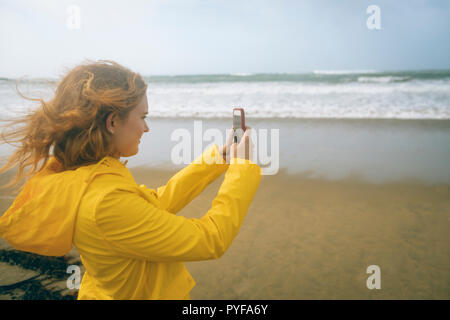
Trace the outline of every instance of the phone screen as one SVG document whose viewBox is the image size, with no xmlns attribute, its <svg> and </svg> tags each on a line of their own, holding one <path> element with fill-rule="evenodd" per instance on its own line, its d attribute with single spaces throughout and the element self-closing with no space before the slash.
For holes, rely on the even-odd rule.
<svg viewBox="0 0 450 320">
<path fill-rule="evenodd" d="M 234 110 L 233 113 L 233 123 L 234 133 L 233 142 L 239 143 L 243 135 L 242 124 L 242 119 L 241 112 L 238 110 Z"/>
</svg>

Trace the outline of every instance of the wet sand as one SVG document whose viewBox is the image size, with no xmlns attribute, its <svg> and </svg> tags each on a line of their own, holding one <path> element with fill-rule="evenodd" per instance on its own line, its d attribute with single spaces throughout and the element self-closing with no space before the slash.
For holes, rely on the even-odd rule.
<svg viewBox="0 0 450 320">
<path fill-rule="evenodd" d="M 276 149 L 272 150 L 272 133 L 279 129 L 279 168 L 285 169 L 290 173 L 298 173 L 310 171 L 312 176 L 334 180 L 342 179 L 349 175 L 358 175 L 372 182 L 379 183 L 406 178 L 415 178 L 428 183 L 441 183 L 450 184 L 450 120 L 425 120 L 375 119 L 255 119 L 247 118 L 246 123 L 254 129 L 255 157 L 258 162 L 264 164 L 266 156 L 271 160 L 275 160 Z M 137 156 L 129 158 L 129 167 L 144 165 L 151 167 L 164 167 L 170 170 L 175 167 L 171 159 L 173 148 L 180 143 L 176 134 L 173 141 L 172 136 L 178 129 L 189 133 L 191 149 L 191 161 L 196 157 L 211 143 L 212 139 L 206 139 L 208 131 L 213 136 L 212 128 L 224 135 L 215 142 L 219 145 L 225 143 L 225 131 L 231 127 L 230 119 L 150 119 L 150 131 L 142 137 Z M 267 139 L 263 139 L 264 129 L 267 133 Z M 181 168 L 190 161 L 177 167 Z M 199 149 L 194 147 L 200 145 Z"/>
<path fill-rule="evenodd" d="M 308 178 L 307 174 L 291 175 L 282 171 L 278 175 L 264 176 L 240 232 L 228 251 L 220 260 L 190 262 L 186 264 L 198 284 L 191 292 L 191 299 L 450 299 L 450 294 L 450 210 L 450 185 L 429 186 L 417 181 L 401 181 L 395 183 L 373 184 L 354 178 L 332 181 Z M 223 180 L 223 175 L 178 214 L 199 218 L 206 213 Z M 156 172 L 142 167 L 131 170 L 137 181 L 152 186 L 163 185 L 173 172 Z M 378 265 L 381 270 L 381 289 L 369 290 L 365 284 L 369 275 L 365 272 L 369 265 Z"/>
<path fill-rule="evenodd" d="M 450 171 L 448 167 L 450 156 L 450 121 L 333 121 L 329 120 L 281 121 L 262 120 L 251 124 L 254 128 L 280 128 L 280 171 L 275 175 L 264 175 L 240 232 L 225 255 L 217 260 L 186 263 L 197 284 L 191 292 L 191 299 L 450 299 Z M 5 288 L 0 286 L 0 299 L 52 299 L 73 298 L 73 293 L 64 289 L 64 272 L 69 262 L 79 264 L 76 252 L 62 260 L 47 260 L 13 251 L 0 241 L 0 262 L 38 272 L 40 276 Z M 131 158 L 128 165 L 137 182 L 155 188 L 165 184 L 177 168 L 160 169 L 167 164 L 170 168 L 170 151 L 175 142 L 170 141 L 170 133 L 177 128 L 192 127 L 192 121 L 157 120 L 151 121 L 150 135 L 144 139 L 138 156 Z M 207 212 L 223 180 L 223 175 L 178 214 L 199 218 Z M 366 268 L 371 265 L 378 265 L 381 270 L 381 289 L 368 290 Z M 0 191 L 0 215 L 8 208 L 14 199 Z M 229 120 L 218 121 L 207 120 L 203 128 L 214 127 L 225 130 Z M 0 183 L 6 182 L 8 175 L 0 175 Z"/>
<path fill-rule="evenodd" d="M 450 293 L 450 200 L 450 185 L 429 186 L 417 181 L 405 181 L 394 183 L 374 184 L 350 178 L 339 181 L 331 181 L 309 178 L 307 174 L 288 175 L 283 170 L 274 176 L 264 176 L 240 232 L 225 255 L 217 260 L 185 263 L 197 283 L 191 293 L 191 299 L 450 299 Z M 198 218 L 206 213 L 223 180 L 223 175 L 178 214 Z M 165 183 L 175 172 L 136 167 L 131 170 L 137 182 L 155 188 Z M 369 290 L 366 286 L 368 265 L 378 265 L 381 270 L 381 290 Z M 2 261 L 24 266 L 19 252 L 15 259 L 2 248 L 0 257 Z M 13 201 L 2 195 L 0 199 L 0 206 L 2 213 Z M 4 293 L 3 298 L 21 298 L 20 289 L 15 297 Z M 67 267 L 57 261 L 53 268 Z M 42 296 L 45 286 L 34 297 Z M 56 298 L 48 294 L 43 297 Z"/>
</svg>

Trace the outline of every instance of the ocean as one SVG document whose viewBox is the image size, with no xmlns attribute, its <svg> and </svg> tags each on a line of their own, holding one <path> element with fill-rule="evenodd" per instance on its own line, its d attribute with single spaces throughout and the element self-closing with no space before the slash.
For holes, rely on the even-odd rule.
<svg viewBox="0 0 450 320">
<path fill-rule="evenodd" d="M 229 118 L 233 107 L 244 107 L 248 118 L 263 119 L 292 119 L 315 118 L 352 119 L 450 119 L 450 70 L 416 71 L 397 71 L 393 72 L 369 70 L 349 71 L 324 70 L 301 74 L 241 74 L 146 76 L 150 116 L 156 118 Z M 34 104 L 18 96 L 15 89 L 16 82 L 14 79 L 0 78 L 0 106 L 3 113 L 12 113 Z M 56 83 L 54 79 L 23 79 L 18 88 L 27 95 L 47 99 L 51 97 Z"/>
<path fill-rule="evenodd" d="M 179 143 L 173 134 L 181 130 L 188 133 L 191 142 L 200 141 L 200 149 L 188 143 L 191 161 L 210 145 L 207 132 L 212 129 L 223 133 L 232 126 L 232 107 L 245 107 L 247 124 L 258 133 L 255 142 L 256 163 L 264 165 L 267 158 L 277 165 L 266 170 L 248 212 L 232 250 L 211 269 L 212 261 L 205 264 L 196 262 L 187 265 L 194 278 L 201 279 L 190 295 L 194 299 L 208 297 L 222 299 L 449 299 L 450 289 L 449 220 L 450 214 L 450 71 L 387 72 L 357 71 L 318 71 L 305 74 L 256 74 L 157 76 L 148 77 L 149 131 L 142 136 L 137 155 L 127 158 L 127 165 L 137 182 L 154 189 L 164 185 L 177 170 L 188 164 L 175 164 L 173 157 Z M 200 219 L 210 208 L 228 171 L 211 184 L 178 214 L 190 219 Z M 36 104 L 17 96 L 14 79 L 0 79 L 0 116 L 9 116 Z M 21 82 L 20 90 L 31 97 L 50 98 L 55 87 L 54 79 L 32 79 Z M 374 264 L 381 268 L 382 290 L 367 290 L 367 267 Z M 0 192 L 0 215 L 11 205 L 13 198 Z M 276 139 L 263 139 L 263 130 L 280 132 Z M 0 145 L 0 156 L 13 151 L 9 145 Z M 15 296 L 25 286 L 13 288 Z M 0 182 L 7 178 L 0 174 Z"/>
<path fill-rule="evenodd" d="M 180 168 L 189 163 L 175 164 L 172 157 L 178 143 L 173 134 L 181 129 L 191 134 L 192 142 L 200 140 L 201 148 L 191 147 L 191 161 L 212 142 L 205 138 L 207 129 L 219 129 L 224 137 L 215 143 L 220 144 L 225 142 L 225 130 L 231 128 L 232 107 L 244 107 L 246 116 L 246 123 L 258 132 L 255 151 L 268 150 L 265 157 L 261 152 L 256 155 L 257 164 L 263 158 L 277 160 L 277 166 L 265 174 L 274 174 L 283 169 L 290 173 L 335 180 L 351 177 L 377 183 L 409 179 L 418 180 L 431 184 L 441 183 L 450 184 L 450 76 L 450 70 L 381 72 L 372 70 L 348 71 L 318 71 L 302 74 L 253 74 L 144 76 L 148 83 L 149 121 L 150 132 L 142 137 L 138 155 L 129 158 L 128 167 L 144 165 L 159 168 Z M 39 104 L 22 99 L 16 92 L 16 80 L 0 78 L 0 116 L 8 117 L 28 108 L 34 108 Z M 23 79 L 18 87 L 28 97 L 50 99 L 57 82 L 53 79 Z M 10 153 L 13 149 L 7 145 L 0 145 L 0 154 Z M 259 138 L 263 130 L 267 130 L 268 142 Z M 272 141 L 271 133 L 278 129 L 277 141 Z M 195 131 L 201 121 L 202 132 Z"/>
</svg>

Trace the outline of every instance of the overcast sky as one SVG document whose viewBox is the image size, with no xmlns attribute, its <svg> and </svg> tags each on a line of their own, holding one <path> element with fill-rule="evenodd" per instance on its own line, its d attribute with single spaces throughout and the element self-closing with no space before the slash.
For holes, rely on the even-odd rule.
<svg viewBox="0 0 450 320">
<path fill-rule="evenodd" d="M 131 0 L 125 1 L 103 0 L 0 0 L 0 77 L 57 77 L 68 67 L 72 67 L 85 59 L 112 59 L 144 75 L 170 74 L 253 73 L 293 73 L 317 70 L 363 70 L 450 69 L 450 0 L 299 0 L 295 1 L 279 0 L 169 0 L 151 1 Z M 381 30 L 368 30 L 366 23 L 369 16 L 365 11 L 369 5 L 379 5 L 381 16 Z M 77 26 L 72 14 L 66 10 L 71 4 L 80 8 L 80 29 L 72 29 L 67 26 Z"/>
</svg>

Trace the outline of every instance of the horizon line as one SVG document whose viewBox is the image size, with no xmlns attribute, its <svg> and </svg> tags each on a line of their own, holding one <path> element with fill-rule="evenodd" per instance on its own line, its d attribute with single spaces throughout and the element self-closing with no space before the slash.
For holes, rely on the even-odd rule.
<svg viewBox="0 0 450 320">
<path fill-rule="evenodd" d="M 318 69 L 309 71 L 291 72 L 258 72 L 254 73 L 244 72 L 214 73 L 191 73 L 169 74 L 146 74 L 139 72 L 143 77 L 172 77 L 195 76 L 230 76 L 243 77 L 259 75 L 307 75 L 311 74 L 326 75 L 341 75 L 364 74 L 389 73 L 412 72 L 442 71 L 450 71 L 450 68 L 426 68 L 422 69 L 378 69 Z M 35 76 L 27 78 L 30 80 L 49 79 L 59 79 L 59 77 L 49 76 Z M 24 75 L 17 77 L 8 77 L 0 76 L 0 80 L 17 80 L 21 78 L 26 78 L 29 76 Z"/>
</svg>

